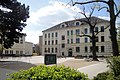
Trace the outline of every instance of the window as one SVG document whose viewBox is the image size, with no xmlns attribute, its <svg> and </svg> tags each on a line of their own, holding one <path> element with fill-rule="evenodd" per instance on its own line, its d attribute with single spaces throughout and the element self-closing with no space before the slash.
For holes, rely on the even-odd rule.
<svg viewBox="0 0 120 80">
<path fill-rule="evenodd" d="M 19 51 L 16 51 L 16 54 L 19 54 Z"/>
<path fill-rule="evenodd" d="M 99 38 L 100 37 L 96 36 L 96 42 L 99 42 Z"/>
<path fill-rule="evenodd" d="M 100 47 L 96 46 L 96 52 L 99 52 L 99 48 Z"/>
<path fill-rule="evenodd" d="M 90 42 L 92 42 L 92 39 L 90 37 Z"/>
<path fill-rule="evenodd" d="M 76 43 L 80 43 L 80 38 L 76 38 Z"/>
<path fill-rule="evenodd" d="M 61 24 L 61 28 L 64 28 L 65 26 L 65 24 Z"/>
<path fill-rule="evenodd" d="M 67 43 L 69 44 L 69 39 L 67 39 Z"/>
<path fill-rule="evenodd" d="M 21 39 L 20 42 L 20 44 L 23 44 L 23 39 Z"/>
<path fill-rule="evenodd" d="M 62 36 L 62 40 L 65 40 L 65 36 L 63 34 Z"/>
<path fill-rule="evenodd" d="M 50 41 L 48 41 L 48 45 L 50 45 Z"/>
<path fill-rule="evenodd" d="M 48 52 L 50 53 L 50 48 L 48 48 Z"/>
<path fill-rule="evenodd" d="M 63 48 L 65 48 L 65 44 L 63 42 L 62 47 Z"/>
<path fill-rule="evenodd" d="M 79 26 L 80 24 L 80 22 L 76 22 L 76 24 L 74 25 Z"/>
<path fill-rule="evenodd" d="M 45 45 L 47 45 L 47 41 L 45 41 Z"/>
<path fill-rule="evenodd" d="M 86 28 L 84 30 L 86 35 L 87 33 L 88 35 L 88 29 Z"/>
<path fill-rule="evenodd" d="M 13 50 L 10 50 L 10 54 L 13 54 Z"/>
<path fill-rule="evenodd" d="M 50 38 L 50 32 L 48 35 L 48 38 Z"/>
<path fill-rule="evenodd" d="M 52 45 L 54 45 L 54 40 L 52 40 Z"/>
<path fill-rule="evenodd" d="M 23 53 L 23 51 L 20 51 L 21 56 Z"/>
<path fill-rule="evenodd" d="M 80 47 L 76 47 L 76 52 L 80 52 Z"/>
<path fill-rule="evenodd" d="M 94 51 L 93 50 L 92 46 L 90 46 L 90 52 Z"/>
<path fill-rule="evenodd" d="M 52 53 L 54 53 L 54 48 L 52 48 Z"/>
<path fill-rule="evenodd" d="M 58 33 L 56 31 L 55 36 L 56 37 L 58 37 Z"/>
<path fill-rule="evenodd" d="M 92 33 L 91 27 L 90 29 L 89 27 L 90 33 Z"/>
<path fill-rule="evenodd" d="M 98 27 L 95 27 L 95 32 L 98 32 Z"/>
<path fill-rule="evenodd" d="M 69 36 L 69 31 L 67 31 L 67 36 Z"/>
<path fill-rule="evenodd" d="M 47 38 L 47 34 L 45 34 L 45 38 Z"/>
<path fill-rule="evenodd" d="M 104 52 L 104 46 L 101 46 L 101 52 Z"/>
<path fill-rule="evenodd" d="M 62 52 L 62 56 L 64 56 L 64 52 Z"/>
<path fill-rule="evenodd" d="M 104 42 L 104 36 L 101 36 L 101 42 Z"/>
<path fill-rule="evenodd" d="M 47 49 L 45 47 L 44 52 L 47 52 Z"/>
<path fill-rule="evenodd" d="M 73 43 L 73 39 L 71 39 L 71 45 Z"/>
<path fill-rule="evenodd" d="M 104 26 L 101 26 L 101 32 L 104 32 Z"/>
<path fill-rule="evenodd" d="M 54 37 L 54 33 L 52 33 L 52 39 Z"/>
<path fill-rule="evenodd" d="M 71 30 L 71 35 L 73 35 L 73 30 Z"/>
<path fill-rule="evenodd" d="M 76 31 L 76 35 L 80 34 L 80 30 L 78 28 Z"/>
<path fill-rule="evenodd" d="M 55 52 L 57 53 L 57 48 L 55 48 Z"/>
<path fill-rule="evenodd" d="M 88 52 L 88 47 L 85 47 L 85 52 Z"/>
<path fill-rule="evenodd" d="M 5 54 L 8 54 L 10 52 L 7 50 L 5 50 Z"/>
<path fill-rule="evenodd" d="M 58 41 L 56 39 L 55 42 L 56 46 L 58 43 Z"/>
<path fill-rule="evenodd" d="M 85 43 L 89 42 L 88 41 L 88 38 L 85 38 Z"/>
</svg>

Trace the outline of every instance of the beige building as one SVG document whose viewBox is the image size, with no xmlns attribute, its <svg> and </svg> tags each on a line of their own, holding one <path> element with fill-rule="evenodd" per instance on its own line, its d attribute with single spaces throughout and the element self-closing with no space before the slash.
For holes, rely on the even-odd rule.
<svg viewBox="0 0 120 80">
<path fill-rule="evenodd" d="M 91 51 L 92 47 L 91 47 L 92 45 L 90 39 L 87 37 L 79 37 L 76 35 L 83 35 L 81 34 L 91 35 L 91 31 L 89 25 L 86 23 L 82 21 L 86 19 L 85 18 L 81 18 L 83 19 L 74 20 L 63 22 L 57 25 L 43 31 L 43 40 L 42 44 L 43 42 L 42 49 L 42 55 L 47 54 L 45 53 L 50 54 L 57 54 L 57 56 L 75 56 L 80 55 L 84 56 L 88 55 L 92 55 Z M 104 55 L 110 55 L 112 52 L 111 42 L 110 37 L 109 28 L 110 27 L 106 28 L 109 24 L 109 21 L 94 17 L 93 16 L 91 20 L 98 20 L 98 22 L 95 28 L 96 34 L 98 31 L 102 31 L 97 35 L 98 39 L 96 44 L 97 48 L 96 46 L 97 55 L 99 56 Z"/>
<path fill-rule="evenodd" d="M 19 56 L 26 55 L 24 56 L 31 55 L 32 55 L 33 47 L 33 43 L 29 42 L 25 42 L 25 36 L 24 36 L 20 38 L 19 39 L 19 43 L 15 43 L 12 47 L 13 48 L 5 49 L 3 50 L 3 54 L 6 55 L 12 55 Z"/>
</svg>

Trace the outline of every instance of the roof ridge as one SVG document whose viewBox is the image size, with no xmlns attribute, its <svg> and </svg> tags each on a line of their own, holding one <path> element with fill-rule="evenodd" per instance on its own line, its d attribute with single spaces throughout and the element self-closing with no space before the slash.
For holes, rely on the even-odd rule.
<svg viewBox="0 0 120 80">
<path fill-rule="evenodd" d="M 48 31 L 49 30 L 60 29 L 60 25 L 65 23 L 66 24 L 71 24 L 73 22 L 78 21 L 85 22 L 83 21 L 87 19 L 85 18 L 80 18 L 82 19 L 77 19 L 65 21 L 51 27 L 41 32 Z M 97 18 L 99 22 L 106 22 L 104 21 L 109 22 L 109 21 L 104 19 L 93 16 L 92 15 L 91 20 L 93 20 L 93 23 Z M 73 23 L 71 26 L 75 26 Z"/>
</svg>

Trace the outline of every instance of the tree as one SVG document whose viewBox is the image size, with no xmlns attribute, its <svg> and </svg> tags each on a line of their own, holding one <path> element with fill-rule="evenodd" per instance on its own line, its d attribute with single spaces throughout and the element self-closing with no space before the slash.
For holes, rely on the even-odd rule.
<svg viewBox="0 0 120 80">
<path fill-rule="evenodd" d="M 3 48 L 3 47 L 5 48 L 9 48 L 14 45 L 15 41 L 16 43 L 20 40 L 18 39 L 24 35 L 25 34 L 21 33 L 21 32 L 26 25 L 26 23 L 25 23 L 27 19 L 28 17 L 29 19 L 29 6 L 26 7 L 25 4 L 22 4 L 16 0 L 0 0 L 0 7 L 1 5 L 0 10 L 0 39 L 1 37 L 0 42 L 1 45 L 0 54 L 2 54 Z"/>
<path fill-rule="evenodd" d="M 109 22 L 107 20 L 103 20 L 96 17 L 92 17 L 92 15 L 95 9 L 95 7 L 92 8 L 91 6 L 91 11 L 88 17 L 85 11 L 85 7 L 83 7 L 83 12 L 78 12 L 80 13 L 86 18 L 82 20 L 84 22 L 88 24 L 90 28 L 91 34 L 92 35 L 88 35 L 83 32 L 82 33 L 84 34 L 80 35 L 78 35 L 76 36 L 83 37 L 89 37 L 92 43 L 92 49 L 93 59 L 94 61 L 98 61 L 96 53 L 96 48 L 97 50 L 96 43 L 98 39 L 97 36 L 100 32 L 103 32 L 101 30 L 99 31 L 95 29 L 97 24 L 98 23 L 102 21 L 104 21 Z M 109 26 L 109 25 L 105 28 L 103 29 L 107 29 Z"/>
<path fill-rule="evenodd" d="M 104 9 L 104 8 L 108 10 L 106 11 L 109 12 L 110 18 L 110 31 L 112 44 L 113 54 L 113 56 L 118 56 L 119 54 L 118 46 L 117 41 L 117 34 L 116 29 L 116 25 L 115 21 L 116 23 L 116 19 L 120 13 L 120 10 L 118 10 L 118 7 L 114 0 L 107 0 L 109 1 L 103 0 L 91 0 L 83 2 L 77 2 L 73 3 L 73 0 L 71 0 L 73 4 L 73 6 L 77 4 L 83 5 L 84 4 L 88 4 L 97 2 L 107 4 L 107 6 L 100 7 L 99 10 Z"/>
<path fill-rule="evenodd" d="M 38 55 L 42 54 L 40 53 L 40 49 L 39 44 L 36 44 L 35 47 L 35 51 L 37 54 Z"/>
</svg>

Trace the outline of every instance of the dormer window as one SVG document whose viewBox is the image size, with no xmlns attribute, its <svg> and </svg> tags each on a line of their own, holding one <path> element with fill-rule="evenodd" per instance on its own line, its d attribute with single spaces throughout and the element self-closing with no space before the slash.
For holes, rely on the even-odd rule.
<svg viewBox="0 0 120 80">
<path fill-rule="evenodd" d="M 21 39 L 20 42 L 20 44 L 23 44 L 23 39 Z"/>
<path fill-rule="evenodd" d="M 61 26 L 62 28 L 66 26 L 64 25 L 63 23 Z"/>
<path fill-rule="evenodd" d="M 81 22 L 80 21 L 76 21 L 75 24 L 75 26 L 80 26 L 81 24 Z"/>
<path fill-rule="evenodd" d="M 65 28 L 67 25 L 64 23 L 63 22 L 60 26 L 60 28 Z"/>
</svg>

